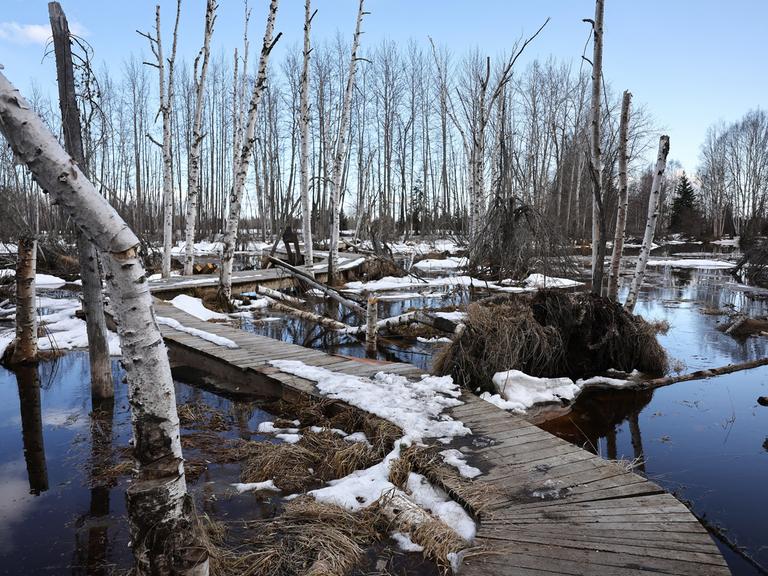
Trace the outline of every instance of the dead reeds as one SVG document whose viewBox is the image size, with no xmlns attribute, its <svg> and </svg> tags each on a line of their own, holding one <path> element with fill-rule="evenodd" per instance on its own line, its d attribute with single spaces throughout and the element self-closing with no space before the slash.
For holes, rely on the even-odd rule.
<svg viewBox="0 0 768 576">
<path fill-rule="evenodd" d="M 614 369 L 629 372 L 635 369 L 650 375 L 664 375 L 668 366 L 666 353 L 656 340 L 657 328 L 640 317 L 626 312 L 621 305 L 609 299 L 586 293 L 570 294 L 553 290 L 541 290 L 533 295 L 516 294 L 491 297 L 469 305 L 465 331 L 451 343 L 440 350 L 434 359 L 433 372 L 440 375 L 451 375 L 464 385 L 490 389 L 494 373 L 516 369 L 533 376 L 546 377 L 568 376 L 577 379 Z"/>
</svg>

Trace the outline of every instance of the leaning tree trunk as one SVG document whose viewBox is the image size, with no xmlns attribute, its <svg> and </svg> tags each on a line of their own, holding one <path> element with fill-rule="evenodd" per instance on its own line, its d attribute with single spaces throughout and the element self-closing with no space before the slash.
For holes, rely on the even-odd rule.
<svg viewBox="0 0 768 576">
<path fill-rule="evenodd" d="M 21 237 L 18 243 L 18 255 L 16 273 L 16 335 L 9 364 L 22 364 L 36 361 L 38 353 L 38 340 L 37 335 L 38 325 L 35 300 L 36 296 L 35 284 L 37 241 L 34 235 Z"/>
<path fill-rule="evenodd" d="M 231 298 L 233 261 L 240 216 L 242 200 L 246 178 L 250 164 L 252 152 L 255 141 L 256 118 L 259 105 L 266 83 L 268 58 L 274 46 L 281 34 L 273 39 L 273 33 L 278 4 L 278 0 L 271 0 L 267 20 L 259 62 L 257 77 L 253 90 L 248 110 L 246 130 L 236 162 L 236 168 L 229 197 L 229 208 L 224 235 L 222 239 L 223 243 L 219 285 L 219 298 L 224 302 L 230 302 Z"/>
<path fill-rule="evenodd" d="M 624 91 L 623 96 L 619 133 L 619 194 L 616 225 L 608 285 L 607 297 L 615 300 L 617 296 L 619 276 L 623 251 L 628 203 L 628 190 L 627 173 L 628 155 L 627 151 L 628 127 L 631 100 L 632 94 L 628 91 Z"/>
<path fill-rule="evenodd" d="M 355 31 L 353 39 L 349 69 L 342 106 L 337 143 L 335 152 L 331 177 L 331 210 L 332 214 L 331 235 L 328 263 L 328 284 L 334 284 L 338 259 L 341 200 L 342 172 L 347 152 L 347 136 L 352 96 L 355 74 L 362 20 L 364 15 L 364 0 L 360 0 Z"/>
<path fill-rule="evenodd" d="M 310 120 L 309 107 L 309 80 L 310 38 L 311 22 L 314 16 L 311 12 L 311 0 L 305 0 L 305 9 L 304 41 L 303 52 L 303 65 L 301 79 L 300 106 L 300 178 L 302 217 L 302 229 L 304 244 L 304 262 L 308 267 L 308 273 L 314 277 L 313 264 L 313 246 L 311 220 L 312 216 L 312 204 L 309 189 L 309 124 Z"/>
<path fill-rule="evenodd" d="M 590 171 L 593 185 L 592 238 L 592 293 L 601 294 L 604 269 L 605 241 L 605 217 L 603 205 L 602 182 L 603 168 L 602 164 L 601 131 L 602 60 L 603 46 L 603 28 L 604 0 L 596 0 L 595 7 L 595 18 L 593 24 L 593 57 L 591 107 L 591 132 Z"/>
<path fill-rule="evenodd" d="M 138 464 L 138 476 L 126 492 L 134 552 L 140 574 L 208 574 L 207 554 L 196 544 L 196 536 L 188 514 L 190 501 L 187 495 L 174 387 L 166 350 L 155 318 L 145 270 L 137 254 L 139 240 L 118 214 L 98 192 L 12 84 L 0 72 L 0 129 L 19 160 L 26 164 L 41 187 L 48 192 L 96 247 L 106 255 L 107 280 L 117 322 L 128 386 L 134 441 L 134 455 Z"/>
<path fill-rule="evenodd" d="M 642 284 L 645 270 L 650 254 L 653 242 L 657 218 L 659 214 L 661 191 L 661 187 L 670 145 L 668 136 L 664 135 L 660 137 L 658 154 L 655 169 L 649 201 L 647 219 L 643 241 L 625 306 L 626 311 L 632 312 L 636 303 L 639 289 Z"/>
<path fill-rule="evenodd" d="M 200 182 L 200 168 L 201 146 L 203 138 L 201 131 L 205 81 L 207 73 L 210 51 L 210 42 L 213 32 L 217 4 L 216 0 L 207 0 L 203 49 L 195 60 L 193 70 L 196 92 L 192 131 L 192 139 L 190 145 L 189 155 L 185 235 L 185 250 L 184 275 L 192 275 L 194 262 L 194 247 L 196 220 Z M 197 69 L 200 56 L 202 56 L 202 63 L 199 79 L 197 75 Z"/>
<path fill-rule="evenodd" d="M 114 391 L 102 291 L 102 277 L 99 269 L 98 254 L 92 243 L 78 229 L 77 234 L 77 244 L 82 283 L 83 305 L 86 321 L 91 378 L 91 392 L 92 400 L 100 400 L 114 397 Z M 65 14 L 58 2 L 49 2 L 49 12 L 56 60 L 60 110 L 66 150 L 78 164 L 84 174 L 88 174 L 83 148 L 81 128 L 75 90 L 74 72 L 68 24 Z"/>
</svg>

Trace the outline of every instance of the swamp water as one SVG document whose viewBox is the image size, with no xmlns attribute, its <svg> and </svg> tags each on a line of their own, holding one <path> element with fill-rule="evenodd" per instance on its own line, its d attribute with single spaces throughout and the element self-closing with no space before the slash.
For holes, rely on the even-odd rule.
<svg viewBox="0 0 768 576">
<path fill-rule="evenodd" d="M 541 425 L 548 431 L 607 458 L 641 462 L 635 469 L 687 503 L 713 534 L 721 533 L 763 566 L 768 566 L 768 514 L 762 513 L 763 490 L 768 480 L 768 408 L 757 405 L 757 397 L 768 395 L 768 366 L 717 377 L 675 384 L 650 392 L 617 391 L 589 392 L 578 398 L 568 414 Z M 635 311 L 651 321 L 664 320 L 670 324 L 669 332 L 658 336 L 676 370 L 686 372 L 768 357 L 768 337 L 732 338 L 718 327 L 728 323 L 728 314 L 743 313 L 752 316 L 768 316 L 768 291 L 746 287 L 735 282 L 726 270 L 680 269 L 668 267 L 649 267 Z M 364 345 L 352 337 L 330 338 L 314 326 L 301 321 L 264 312 L 272 321 L 246 320 L 242 328 L 271 337 L 357 357 L 365 357 Z M 439 292 L 427 286 L 428 297 L 379 301 L 379 319 L 398 315 L 410 309 L 446 308 L 465 304 L 473 298 L 467 290 Z M 376 355 L 381 360 L 410 362 L 428 371 L 435 345 L 404 337 L 385 342 Z M 701 245 L 667 246 L 653 253 L 654 257 L 721 258 L 731 254 L 732 249 L 717 247 L 704 253 Z M 762 573 L 715 536 L 716 541 L 735 575 L 749 575 Z M 316 300 L 315 311 L 356 325 L 358 319 L 343 316 L 335 304 Z"/>
<path fill-rule="evenodd" d="M 0 574 L 9 576 L 66 575 L 108 576 L 125 573 L 133 563 L 124 492 L 130 481 L 128 446 L 131 438 L 130 417 L 124 373 L 116 360 L 112 361 L 116 394 L 114 403 L 91 412 L 88 353 L 78 351 L 15 373 L 0 367 L 0 570 Z M 183 368 L 173 372 L 184 381 L 175 380 L 178 404 L 209 407 L 225 419 L 211 430 L 182 426 L 182 442 L 187 469 L 187 481 L 198 513 L 227 523 L 230 535 L 239 541 L 249 536 L 241 522 L 271 518 L 282 511 L 282 497 L 269 492 L 246 492 L 239 495 L 231 484 L 240 482 L 241 463 L 216 463 L 205 458 L 212 453 L 195 448 L 195 437 L 214 438 L 213 452 L 228 439 L 276 441 L 272 436 L 256 433 L 259 424 L 276 418 L 253 402 L 226 398 L 203 389 L 208 376 Z M 380 573 L 379 569 L 422 576 L 438 576 L 437 568 L 418 554 L 403 554 L 388 540 L 369 548 L 366 561 L 356 574 Z"/>
</svg>

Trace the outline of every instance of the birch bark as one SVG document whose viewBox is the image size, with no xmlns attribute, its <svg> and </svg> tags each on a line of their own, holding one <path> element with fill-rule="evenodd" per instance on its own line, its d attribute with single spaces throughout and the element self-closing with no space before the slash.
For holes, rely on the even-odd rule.
<svg viewBox="0 0 768 576">
<path fill-rule="evenodd" d="M 256 82 L 253 89 L 248 109 L 246 129 L 235 164 L 236 168 L 229 196 L 229 207 L 225 231 L 222 239 L 223 243 L 219 285 L 219 298 L 224 302 L 229 302 L 231 298 L 232 275 L 235 244 L 237 237 L 243 194 L 253 148 L 255 141 L 256 117 L 260 101 L 267 81 L 267 66 L 270 53 L 281 34 L 273 39 L 273 33 L 278 4 L 278 0 L 271 0 L 266 25 L 259 62 Z"/>
<path fill-rule="evenodd" d="M 309 105 L 309 81 L 310 41 L 311 22 L 314 16 L 311 12 L 311 0 L 305 0 L 305 9 L 304 41 L 303 52 L 303 64 L 301 77 L 300 98 L 300 178 L 302 217 L 302 230 L 304 245 L 304 262 L 308 267 L 308 273 L 314 277 L 313 264 L 313 248 L 311 220 L 312 216 L 312 209 L 309 188 L 309 124 L 310 120 Z"/>
<path fill-rule="evenodd" d="M 339 131 L 333 163 L 331 178 L 331 210 L 332 214 L 331 235 L 328 263 L 328 284 L 334 284 L 338 259 L 340 213 L 341 209 L 341 196 L 342 172 L 347 152 L 347 136 L 352 96 L 361 28 L 362 21 L 364 14 L 364 0 L 360 0 L 350 59 L 349 70 L 345 89 L 339 126 Z"/>
<path fill-rule="evenodd" d="M 38 353 L 38 341 L 37 337 L 38 323 L 35 301 L 36 292 L 35 287 L 37 240 L 32 234 L 19 239 L 16 273 L 16 336 L 12 347 L 13 351 L 10 360 L 11 365 L 36 362 Z"/>
<path fill-rule="evenodd" d="M 196 57 L 193 69 L 196 95 L 189 155 L 185 233 L 185 250 L 184 275 L 192 275 L 194 262 L 194 248 L 196 221 L 200 183 L 200 169 L 201 145 L 203 138 L 201 131 L 204 100 L 204 90 L 208 67 L 210 51 L 210 43 L 215 23 L 217 4 L 216 0 L 207 0 L 203 47 L 200 54 Z M 202 61 L 199 78 L 197 75 L 198 63 L 202 56 Z"/>
<path fill-rule="evenodd" d="M 602 289 L 605 247 L 605 219 L 602 206 L 602 179 L 603 173 L 601 139 L 601 103 L 602 81 L 603 28 L 604 0 L 595 0 L 595 16 L 593 24 L 593 56 L 591 106 L 591 114 L 590 171 L 593 185 L 592 222 L 592 292 L 599 295 Z"/>
<path fill-rule="evenodd" d="M 659 214 L 661 190 L 666 163 L 670 145 L 668 136 L 664 135 L 660 137 L 659 147 L 649 202 L 647 219 L 643 241 L 625 306 L 626 311 L 632 312 L 636 303 L 639 289 L 642 284 L 645 270 L 652 246 L 656 224 Z"/>
<path fill-rule="evenodd" d="M 629 91 L 624 91 L 623 96 L 619 132 L 619 195 L 617 211 L 617 217 L 609 276 L 607 297 L 616 300 L 623 250 L 628 203 L 627 165 L 629 160 L 627 149 L 629 114 L 632 95 Z"/>
<path fill-rule="evenodd" d="M 16 155 L 27 166 L 38 183 L 106 256 L 107 279 L 117 321 L 127 379 L 134 440 L 134 454 L 139 468 L 138 477 L 127 491 L 134 553 L 140 574 L 208 574 L 208 559 L 201 547 L 195 546 L 196 537 L 188 516 L 190 502 L 187 495 L 173 382 L 166 350 L 155 317 L 145 272 L 137 253 L 138 239 L 114 209 L 97 191 L 11 83 L 0 72 L 0 129 Z"/>
</svg>

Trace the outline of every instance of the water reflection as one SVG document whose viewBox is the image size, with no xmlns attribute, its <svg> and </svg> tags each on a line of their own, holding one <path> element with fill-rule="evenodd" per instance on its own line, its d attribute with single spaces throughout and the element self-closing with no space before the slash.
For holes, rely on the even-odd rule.
<svg viewBox="0 0 768 576">
<path fill-rule="evenodd" d="M 26 464 L 30 493 L 37 496 L 48 489 L 48 478 L 43 435 L 43 425 L 41 405 L 40 380 L 36 363 L 18 366 L 15 370 L 15 374 L 18 386 L 24 457 Z"/>
</svg>

